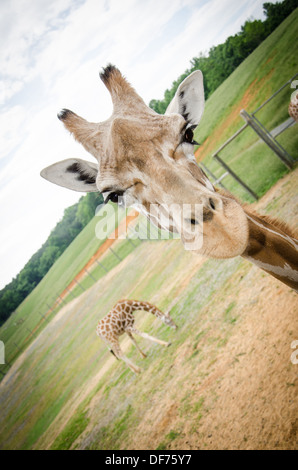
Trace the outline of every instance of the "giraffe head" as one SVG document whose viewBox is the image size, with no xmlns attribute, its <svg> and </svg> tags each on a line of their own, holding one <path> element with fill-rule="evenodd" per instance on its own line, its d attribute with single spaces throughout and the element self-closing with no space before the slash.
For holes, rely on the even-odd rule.
<svg viewBox="0 0 298 470">
<path fill-rule="evenodd" d="M 165 325 L 170 327 L 176 330 L 178 327 L 175 323 L 170 316 L 169 312 L 166 312 L 160 316 L 161 320 Z"/>
<path fill-rule="evenodd" d="M 179 233 L 186 248 L 216 258 L 227 258 L 242 254 L 247 245 L 248 233 L 248 223 L 243 209 L 233 198 L 219 194 L 196 163 L 193 148 L 193 130 L 198 124 L 203 114 L 204 100 L 203 78 L 201 71 L 195 71 L 181 83 L 165 114 L 160 116 L 148 107 L 115 66 L 110 65 L 104 69 L 100 76 L 110 93 L 113 104 L 113 112 L 110 118 L 100 123 L 90 123 L 70 110 L 62 110 L 58 116 L 66 128 L 97 160 L 97 164 L 78 159 L 69 159 L 53 164 L 42 171 L 41 176 L 56 184 L 78 191 L 100 191 L 107 201 L 134 207 L 145 214 L 154 223 L 170 231 Z"/>
</svg>

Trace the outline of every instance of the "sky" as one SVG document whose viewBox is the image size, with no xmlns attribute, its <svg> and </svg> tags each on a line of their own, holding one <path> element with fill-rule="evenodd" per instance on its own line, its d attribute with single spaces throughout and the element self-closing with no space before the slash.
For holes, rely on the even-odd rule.
<svg viewBox="0 0 298 470">
<path fill-rule="evenodd" d="M 90 121 L 97 122 L 107 119 L 112 111 L 110 95 L 99 78 L 99 71 L 109 63 L 117 65 L 148 105 L 151 99 L 162 99 L 164 92 L 190 65 L 190 60 L 201 52 L 207 53 L 212 46 L 224 42 L 228 36 L 237 34 L 247 18 L 264 19 L 262 4 L 264 0 L 53 0 L 1 0 L 0 5 L 0 198 L 0 289 L 10 282 L 45 241 L 56 224 L 62 218 L 64 209 L 78 201 L 82 194 L 51 184 L 40 177 L 40 170 L 57 161 L 72 157 L 94 159 L 70 136 L 56 116 L 61 108 L 68 108 Z"/>
</svg>

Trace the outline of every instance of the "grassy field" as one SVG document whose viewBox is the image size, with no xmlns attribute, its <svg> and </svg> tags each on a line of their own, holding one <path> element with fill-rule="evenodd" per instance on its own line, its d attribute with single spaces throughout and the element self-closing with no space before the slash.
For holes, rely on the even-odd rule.
<svg viewBox="0 0 298 470">
<path fill-rule="evenodd" d="M 96 216 L 63 254 L 36 288 L 0 330 L 0 338 L 5 344 L 8 361 L 12 356 L 15 361 L 0 385 L 0 449 L 88 448 L 92 449 L 143 448 L 158 449 L 183 448 L 295 448 L 297 421 L 297 367 L 290 363 L 291 345 L 297 331 L 297 305 L 292 291 L 240 258 L 225 261 L 205 260 L 184 250 L 179 240 L 138 243 L 133 247 L 124 239 L 117 248 L 124 259 L 119 265 L 109 253 L 104 260 L 109 271 L 106 275 L 99 267 L 92 272 L 99 281 L 93 284 L 87 276 L 84 282 L 87 291 L 50 316 L 50 324 L 40 323 L 40 315 L 82 268 L 103 241 L 95 237 Z M 203 143 L 199 157 L 219 176 L 220 170 L 210 156 L 242 123 L 238 112 L 243 108 L 252 111 L 298 70 L 295 46 L 298 11 L 295 11 L 232 75 L 208 100 L 204 117 L 196 138 Z M 121 298 L 133 298 L 150 301 L 162 309 L 169 309 L 180 330 L 175 333 L 147 314 L 137 314 L 137 325 L 148 333 L 174 343 L 168 348 L 138 340 L 149 356 L 142 361 L 127 339 L 121 342 L 129 357 L 145 370 L 136 378 L 123 362 L 117 362 L 95 335 L 96 322 Z M 246 130 L 224 157 L 236 172 L 260 195 L 264 194 L 287 170 L 272 152 L 256 140 L 251 131 Z M 289 174 L 257 204 L 262 210 L 291 223 L 297 218 L 297 170 Z M 284 120 L 289 97 L 285 95 L 282 101 L 259 117 L 270 129 Z M 280 136 L 279 141 L 297 159 L 298 140 L 297 125 Z M 15 346 L 29 339 L 27 329 L 36 331 L 36 336 L 24 353 L 18 355 Z M 246 196 L 227 178 L 224 184 L 245 200 Z"/>
</svg>

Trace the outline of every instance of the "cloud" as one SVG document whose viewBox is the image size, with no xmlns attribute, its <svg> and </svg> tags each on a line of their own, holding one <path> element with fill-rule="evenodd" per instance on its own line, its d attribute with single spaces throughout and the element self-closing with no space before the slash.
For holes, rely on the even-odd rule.
<svg viewBox="0 0 298 470">
<path fill-rule="evenodd" d="M 22 106 L 17 105 L 9 109 L 5 112 L 1 113 L 0 118 L 0 132 L 1 150 L 0 159 L 4 157 L 11 152 L 20 144 L 22 137 L 22 132 L 20 131 L 24 125 L 25 119 L 25 112 Z M 1 159 L 0 164 L 1 166 Z"/>
<path fill-rule="evenodd" d="M 210 48 L 214 45 L 224 42 L 227 37 L 235 34 L 240 31 L 242 25 L 248 17 L 253 16 L 262 17 L 262 3 L 258 0 L 210 0 L 207 2 L 189 2 L 189 6 L 191 13 L 187 22 L 184 28 L 180 30 L 178 29 L 175 36 L 171 40 L 160 45 L 159 53 L 154 57 L 154 65 L 158 79 L 153 79 L 152 62 L 142 66 L 139 70 L 140 82 L 142 76 L 147 78 L 148 88 L 148 92 L 150 89 L 151 98 L 146 92 L 147 102 L 153 98 L 162 99 L 165 89 L 170 88 L 172 84 L 186 69 L 190 67 L 190 60 L 194 57 L 198 56 L 201 52 L 207 54 Z"/>
<path fill-rule="evenodd" d="M 0 3 L 0 39 L 1 43 L 0 56 L 1 68 L 0 79 L 5 82 L 5 88 L 8 89 L 6 96 L 3 96 L 3 89 L 0 97 L 6 99 L 10 97 L 15 90 L 20 90 L 21 86 L 29 80 L 36 67 L 36 57 L 39 51 L 41 51 L 47 42 L 47 38 L 50 32 L 55 29 L 56 31 L 63 26 L 63 22 L 60 18 L 64 11 L 70 11 L 77 2 L 71 2 L 71 0 L 62 0 L 50 2 L 43 0 L 34 1 L 18 0 L 5 0 Z"/>
</svg>

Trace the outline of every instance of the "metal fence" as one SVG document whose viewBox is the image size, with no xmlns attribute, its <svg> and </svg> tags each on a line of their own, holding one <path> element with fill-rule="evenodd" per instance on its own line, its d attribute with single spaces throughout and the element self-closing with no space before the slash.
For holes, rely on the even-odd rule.
<svg viewBox="0 0 298 470">
<path fill-rule="evenodd" d="M 231 168 L 218 154 L 222 151 L 246 129 L 249 127 L 264 141 L 288 169 L 292 169 L 295 161 L 292 156 L 288 153 L 276 139 L 276 137 L 296 123 L 293 118 L 289 118 L 271 131 L 268 130 L 256 116 L 256 114 L 275 98 L 298 77 L 298 72 L 256 109 L 251 113 L 249 113 L 244 109 L 239 113 L 246 123 L 226 141 L 212 156 L 225 171 L 218 179 L 205 165 L 201 164 L 205 172 L 209 174 L 214 181 L 224 188 L 222 181 L 229 174 L 253 199 L 257 200 L 258 196 Z"/>
</svg>

